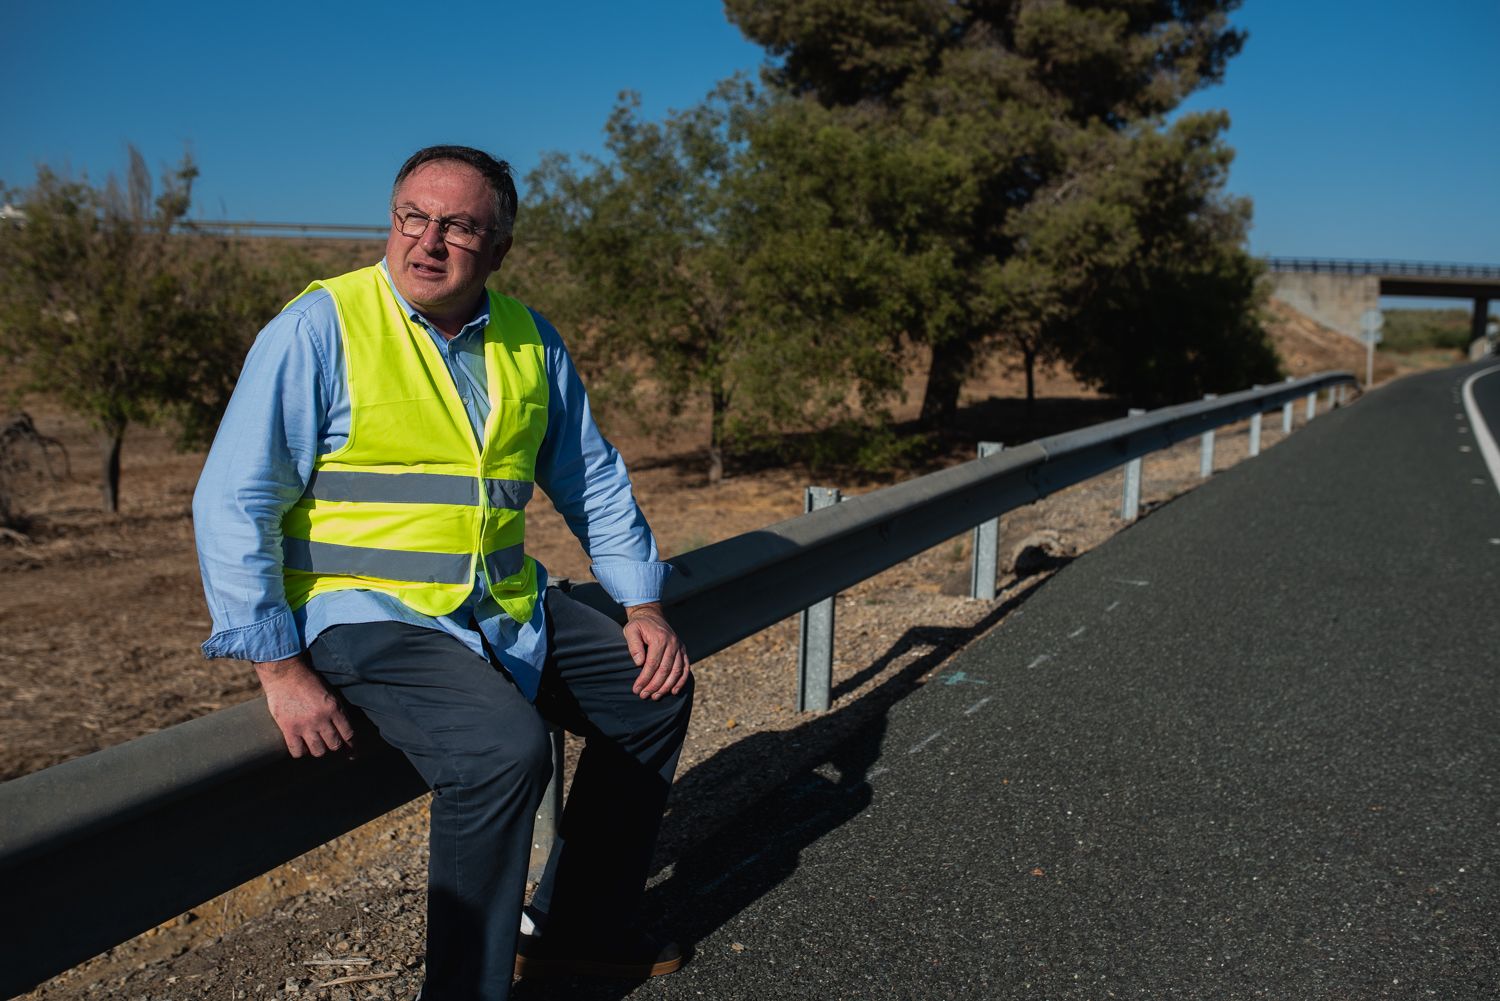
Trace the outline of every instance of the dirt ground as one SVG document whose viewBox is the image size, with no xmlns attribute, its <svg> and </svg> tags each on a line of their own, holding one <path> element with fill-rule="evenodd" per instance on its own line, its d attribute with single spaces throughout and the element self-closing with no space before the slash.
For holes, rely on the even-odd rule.
<svg viewBox="0 0 1500 1001">
<path fill-rule="evenodd" d="M 194 558 L 190 503 L 203 455 L 174 452 L 162 433 L 133 429 L 126 441 L 119 515 L 98 512 L 94 443 L 82 423 L 39 400 L 24 401 L 39 429 L 67 444 L 72 474 L 28 497 L 30 541 L 0 540 L 0 698 L 5 723 L 0 778 L 11 778 L 255 697 L 254 675 L 244 663 L 203 660 L 197 649 L 210 629 Z M 657 860 L 662 872 L 706 842 L 706 834 L 790 776 L 816 765 L 845 734 L 888 711 L 976 636 L 998 624 L 1058 567 L 1119 531 L 1120 474 L 1116 471 L 1005 516 L 1001 542 L 1001 593 L 993 603 L 967 599 L 969 536 L 965 534 L 838 596 L 833 709 L 821 715 L 795 713 L 796 621 L 790 619 L 696 665 L 699 698 Z M 51 980 L 26 997 L 35 999 L 411 998 L 420 982 L 426 803 L 421 799 Z M 794 468 L 760 470 L 708 486 L 698 435 L 663 442 L 612 427 L 665 557 L 799 514 L 808 473 Z M 1017 443 L 1122 415 L 1122 408 L 1055 372 L 1041 378 L 1036 410 L 1025 414 L 1019 376 L 999 363 L 967 389 L 950 459 L 969 457 L 980 437 Z M 1274 330 L 1289 373 L 1363 368 L 1363 348 L 1276 305 Z M 539 502 L 530 513 L 528 547 L 555 575 L 587 579 L 586 561 L 556 514 Z M 1198 444 L 1187 443 L 1146 459 L 1145 514 L 1198 482 Z M 1220 431 L 1216 469 L 1246 456 L 1244 425 Z M 885 485 L 879 481 L 832 483 L 855 495 Z M 1266 448 L 1282 439 L 1279 420 L 1265 421 Z M 1376 378 L 1390 378 L 1401 369 L 1386 361 Z"/>
</svg>

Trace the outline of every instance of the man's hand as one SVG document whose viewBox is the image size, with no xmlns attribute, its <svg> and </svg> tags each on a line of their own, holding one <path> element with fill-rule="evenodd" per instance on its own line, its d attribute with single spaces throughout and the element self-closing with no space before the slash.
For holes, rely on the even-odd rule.
<svg viewBox="0 0 1500 1001">
<path fill-rule="evenodd" d="M 678 694 L 686 683 L 690 669 L 687 653 L 681 641 L 666 619 L 659 601 L 626 607 L 627 622 L 624 628 L 624 634 L 632 660 L 642 669 L 631 690 L 641 697 L 658 700 L 667 693 Z"/>
<path fill-rule="evenodd" d="M 299 758 L 308 753 L 315 757 L 347 747 L 352 753 L 354 731 L 338 700 L 315 671 L 304 653 L 284 660 L 256 663 L 255 667 L 266 696 L 269 709 L 280 729 L 292 757 Z"/>
</svg>

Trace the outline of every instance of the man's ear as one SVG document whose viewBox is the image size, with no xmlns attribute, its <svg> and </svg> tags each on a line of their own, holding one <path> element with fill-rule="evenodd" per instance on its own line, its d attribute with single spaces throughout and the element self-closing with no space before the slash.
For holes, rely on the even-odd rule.
<svg viewBox="0 0 1500 1001">
<path fill-rule="evenodd" d="M 492 251 L 493 257 L 490 266 L 490 272 L 493 273 L 499 270 L 505 257 L 511 248 L 513 241 L 513 237 L 507 237 L 504 241 L 496 244 Z"/>
</svg>

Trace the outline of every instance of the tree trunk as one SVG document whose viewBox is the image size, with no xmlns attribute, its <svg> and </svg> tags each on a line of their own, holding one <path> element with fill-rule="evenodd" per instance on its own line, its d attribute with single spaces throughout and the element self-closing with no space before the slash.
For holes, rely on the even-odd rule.
<svg viewBox="0 0 1500 1001">
<path fill-rule="evenodd" d="M 715 380 L 710 389 L 711 403 L 711 434 L 709 450 L 708 480 L 710 484 L 716 485 L 722 481 L 724 461 L 723 449 L 724 427 L 729 401 L 727 393 L 721 383 Z"/>
<path fill-rule="evenodd" d="M 928 429 L 950 428 L 956 418 L 959 395 L 973 357 L 973 344 L 968 338 L 958 337 L 933 345 L 931 363 L 919 420 L 922 427 Z"/>
<path fill-rule="evenodd" d="M 1034 416 L 1035 406 L 1035 369 L 1037 357 L 1037 353 L 1034 348 L 1023 346 L 1023 359 L 1026 381 L 1026 391 L 1025 412 L 1028 418 Z"/>
<path fill-rule="evenodd" d="M 101 434 L 100 443 L 102 458 L 101 476 L 102 502 L 104 511 L 117 514 L 120 477 L 120 456 L 125 426 L 122 424 L 115 427 L 107 428 Z"/>
</svg>

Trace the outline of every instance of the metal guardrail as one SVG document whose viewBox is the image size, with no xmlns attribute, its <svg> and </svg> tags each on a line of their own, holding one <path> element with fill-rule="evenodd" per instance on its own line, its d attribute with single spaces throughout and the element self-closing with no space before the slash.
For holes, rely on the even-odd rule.
<svg viewBox="0 0 1500 1001">
<path fill-rule="evenodd" d="M 270 235 L 288 233 L 307 236 L 330 235 L 347 238 L 379 237 L 390 231 L 389 224 L 379 225 L 327 224 L 205 220 L 187 220 L 183 225 L 185 229 L 202 232 L 227 233 L 238 235 Z"/>
<path fill-rule="evenodd" d="M 363 735 L 359 759 L 291 759 L 262 699 L 257 699 L 0 785 L 0 878 L 8 904 L 0 912 L 0 996 L 9 997 L 426 792 L 425 786 L 404 758 L 371 733 Z M 1356 382 L 1350 373 L 1334 372 L 1151 412 L 1033 441 L 677 556 L 664 600 L 693 658 L 699 660 L 887 568 L 1005 512 L 1219 426 L 1289 405 L 1326 387 Z M 596 584 L 574 588 L 573 595 L 623 620 L 623 614 Z"/>
<path fill-rule="evenodd" d="M 1478 280 L 1500 280 L 1500 266 L 1464 263 L 1420 262 L 1389 260 L 1353 260 L 1318 258 L 1268 257 L 1264 259 L 1272 272 L 1293 272 L 1394 277 L 1427 277 Z"/>
</svg>

